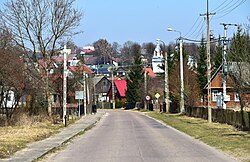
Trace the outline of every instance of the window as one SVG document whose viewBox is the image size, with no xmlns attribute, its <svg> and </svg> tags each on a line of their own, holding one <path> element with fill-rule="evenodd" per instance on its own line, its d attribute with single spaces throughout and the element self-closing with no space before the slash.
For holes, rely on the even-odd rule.
<svg viewBox="0 0 250 162">
<path fill-rule="evenodd" d="M 215 102 L 217 101 L 217 95 L 219 94 L 218 90 L 212 90 L 212 101 Z"/>
<path fill-rule="evenodd" d="M 234 94 L 234 98 L 235 102 L 239 102 L 239 95 L 236 91 Z"/>
</svg>

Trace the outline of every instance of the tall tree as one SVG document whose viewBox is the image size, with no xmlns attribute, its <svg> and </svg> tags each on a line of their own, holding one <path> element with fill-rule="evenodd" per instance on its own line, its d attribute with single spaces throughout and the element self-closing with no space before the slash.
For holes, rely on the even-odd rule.
<svg viewBox="0 0 250 162">
<path fill-rule="evenodd" d="M 44 93 L 48 101 L 50 94 L 49 79 L 48 74 L 52 64 L 51 58 L 55 55 L 59 46 L 59 40 L 69 37 L 78 33 L 79 32 L 73 32 L 80 23 L 81 18 L 82 14 L 81 11 L 74 8 L 74 4 L 75 0 L 37 0 L 39 1 L 31 0 L 7 0 L 4 4 L 3 8 L 0 11 L 0 20 L 6 27 L 10 29 L 13 35 L 13 39 L 17 45 L 18 45 L 23 49 L 25 57 L 29 58 L 31 62 L 35 61 L 37 64 L 30 64 L 35 71 L 39 74 L 39 80 L 43 80 Z M 36 55 L 38 51 L 42 55 L 44 64 L 39 63 L 39 57 Z M 51 106 L 49 103 L 48 110 L 48 114 L 51 115 Z"/>
<path fill-rule="evenodd" d="M 199 83 L 201 92 L 204 94 L 205 94 L 205 92 L 203 88 L 204 88 L 207 82 L 206 74 L 207 70 L 206 61 L 207 57 L 206 56 L 206 47 L 204 41 L 205 40 L 202 36 L 201 43 L 198 49 L 199 53 L 199 56 L 197 62 L 197 70 Z"/>
<path fill-rule="evenodd" d="M 8 47 L 7 49 L 5 48 L 0 48 L 0 113 L 5 114 L 7 118 L 7 122 L 10 120 L 13 114 L 17 108 L 18 106 L 19 101 L 23 94 L 25 88 L 24 79 L 24 68 L 23 63 L 20 59 L 20 55 L 21 51 L 16 48 L 12 48 Z M 9 56 L 12 55 L 12 57 Z"/>
<path fill-rule="evenodd" d="M 133 63 L 130 68 L 130 70 L 126 79 L 127 81 L 127 86 L 126 97 L 128 102 L 130 102 L 134 103 L 142 100 L 141 89 L 143 82 L 143 68 L 140 51 L 140 45 L 136 44 L 135 43 L 132 47 L 132 50 L 134 54 L 134 59 Z"/>
<path fill-rule="evenodd" d="M 249 55 L 250 57 L 249 48 L 249 39 L 248 41 L 249 37 L 248 35 L 247 37 L 246 32 L 244 32 L 239 26 L 236 34 L 234 34 L 229 51 L 228 56 L 229 63 L 230 67 L 230 75 L 233 79 L 234 83 L 234 87 L 239 97 L 241 110 L 242 124 L 243 130 L 245 127 L 245 123 L 244 118 L 243 109 L 246 104 L 246 101 L 249 101 L 250 97 L 248 99 L 246 93 L 249 93 L 250 83 L 250 70 Z"/>
<path fill-rule="evenodd" d="M 123 62 L 123 64 L 131 64 L 129 63 L 133 62 L 134 57 L 133 54 L 132 47 L 134 43 L 135 42 L 129 41 L 128 41 L 124 43 L 122 48 L 121 51 Z"/>
<path fill-rule="evenodd" d="M 98 41 L 94 42 L 95 53 L 98 57 L 99 55 L 101 60 L 101 63 L 107 64 L 105 63 L 110 63 L 111 58 L 111 54 L 113 53 L 112 45 L 105 39 L 99 39 Z"/>
<path fill-rule="evenodd" d="M 121 44 L 120 46 L 118 42 L 113 42 L 112 45 L 112 55 L 117 57 L 117 56 L 121 54 Z"/>
<path fill-rule="evenodd" d="M 219 68 L 222 63 L 223 48 L 221 40 L 221 38 L 219 35 L 217 46 L 216 44 L 215 51 L 215 56 L 213 61 L 214 63 L 213 73 Z"/>
</svg>

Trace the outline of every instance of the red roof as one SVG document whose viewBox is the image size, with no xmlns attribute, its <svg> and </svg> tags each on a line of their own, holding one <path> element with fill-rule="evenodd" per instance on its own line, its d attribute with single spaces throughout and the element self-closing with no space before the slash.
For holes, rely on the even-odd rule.
<svg viewBox="0 0 250 162">
<path fill-rule="evenodd" d="M 88 66 L 84 65 L 84 69 L 85 73 L 90 74 L 94 74 L 94 73 Z M 82 69 L 82 65 L 80 68 L 75 66 L 69 66 L 69 67 L 73 72 L 77 72 L 77 70 L 81 70 Z"/>
<path fill-rule="evenodd" d="M 146 72 L 147 71 L 149 76 L 151 77 L 155 77 L 155 75 L 152 69 L 150 68 L 146 68 Z"/>
<path fill-rule="evenodd" d="M 125 97 L 125 93 L 127 89 L 126 80 L 114 80 L 114 83 L 117 89 L 117 90 L 119 93 L 121 97 Z"/>
</svg>

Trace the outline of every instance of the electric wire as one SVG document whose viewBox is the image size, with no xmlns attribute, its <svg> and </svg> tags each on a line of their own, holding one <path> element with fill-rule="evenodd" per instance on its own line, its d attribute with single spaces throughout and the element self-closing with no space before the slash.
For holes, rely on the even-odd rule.
<svg viewBox="0 0 250 162">
<path fill-rule="evenodd" d="M 192 30 L 198 21 L 200 17 L 198 16 L 195 22 L 192 26 L 184 36 L 184 37 L 188 35 Z"/>
<path fill-rule="evenodd" d="M 197 38 L 204 33 L 205 27 L 205 19 L 203 19 L 203 21 L 201 22 L 203 22 L 200 28 L 197 33 L 194 37 L 195 38 Z"/>
<path fill-rule="evenodd" d="M 241 5 L 245 3 L 247 1 L 245 0 L 240 0 L 242 1 L 237 1 L 233 4 L 228 7 L 227 6 L 224 6 L 228 8 L 221 9 L 223 10 L 219 10 L 215 13 L 217 13 L 217 15 L 221 15 L 222 16 L 216 17 L 213 19 L 219 19 L 227 15 L 237 8 Z M 224 14 L 222 15 L 220 14 Z"/>
<path fill-rule="evenodd" d="M 240 0 L 242 1 L 237 1 L 233 4 L 230 6 L 219 11 L 217 11 L 218 15 L 220 13 L 227 13 L 232 11 L 239 6 L 245 2 L 247 0 Z"/>
<path fill-rule="evenodd" d="M 189 36 L 188 34 L 188 37 L 192 37 L 197 31 L 199 31 L 203 24 L 201 24 L 205 21 L 202 19 L 200 19 L 200 21 L 198 25 L 197 26 Z M 187 38 L 187 35 L 186 36 Z"/>
<path fill-rule="evenodd" d="M 233 2 L 235 0 L 231 0 L 228 4 L 226 2 L 229 0 L 226 0 L 222 2 L 219 6 L 212 10 L 211 11 L 211 12 L 215 12 L 221 9 L 219 8 L 223 6 L 223 5 L 227 5 L 226 6 Z"/>
<path fill-rule="evenodd" d="M 210 11 L 213 12 L 217 12 L 224 9 L 226 7 L 231 4 L 234 0 L 231 0 L 231 1 L 227 3 L 225 2 L 229 0 L 226 0 L 222 2 L 219 6 L 212 10 Z M 223 5 L 224 5 L 224 6 L 223 7 Z"/>
</svg>

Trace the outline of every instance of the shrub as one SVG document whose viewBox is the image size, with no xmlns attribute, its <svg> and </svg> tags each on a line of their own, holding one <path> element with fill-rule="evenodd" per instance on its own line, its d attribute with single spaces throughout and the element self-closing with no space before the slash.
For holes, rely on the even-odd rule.
<svg viewBox="0 0 250 162">
<path fill-rule="evenodd" d="M 116 101 L 116 106 L 115 104 L 116 108 L 120 108 L 125 107 L 125 102 L 121 101 Z"/>
</svg>

